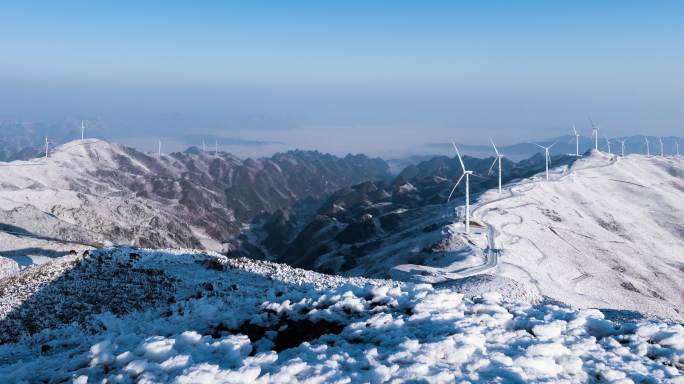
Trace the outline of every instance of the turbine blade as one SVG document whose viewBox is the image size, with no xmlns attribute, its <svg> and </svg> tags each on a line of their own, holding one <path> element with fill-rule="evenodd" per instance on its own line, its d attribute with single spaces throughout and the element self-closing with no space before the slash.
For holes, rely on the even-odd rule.
<svg viewBox="0 0 684 384">
<path fill-rule="evenodd" d="M 457 147 L 454 141 L 452 139 L 452 144 L 455 150 L 458 157 L 460 163 L 464 172 L 466 171 L 463 160 L 462 159 Z"/>
<path fill-rule="evenodd" d="M 556 142 L 555 142 L 549 146 L 548 149 L 549 149 L 558 143 Z"/>
<path fill-rule="evenodd" d="M 449 202 L 453 194 L 460 183 L 465 175 L 464 173 L 458 180 L 457 182 L 452 189 L 448 197 L 447 202 Z"/>
<path fill-rule="evenodd" d="M 493 162 L 489 169 L 487 174 L 490 175 L 494 166 L 496 163 L 498 159 L 498 157 L 495 157 Z"/>
<path fill-rule="evenodd" d="M 540 148 L 545 149 L 547 148 L 543 146 L 536 143 L 533 143 Z"/>
<path fill-rule="evenodd" d="M 491 143 L 494 148 L 495 152 L 498 157 L 499 153 L 496 146 L 495 145 L 492 139 L 491 138 L 490 136 L 490 141 Z"/>
<path fill-rule="evenodd" d="M 576 129 L 575 125 L 573 123 L 572 128 L 575 135 L 576 136 L 578 135 Z"/>
</svg>

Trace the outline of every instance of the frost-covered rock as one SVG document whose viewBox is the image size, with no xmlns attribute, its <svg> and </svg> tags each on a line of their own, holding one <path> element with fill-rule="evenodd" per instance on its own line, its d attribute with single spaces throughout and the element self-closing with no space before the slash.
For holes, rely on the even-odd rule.
<svg viewBox="0 0 684 384">
<path fill-rule="evenodd" d="M 79 287 L 79 280 L 99 279 L 102 284 L 125 272 L 113 266 L 130 261 L 130 269 L 149 271 L 172 283 L 172 299 L 152 302 L 124 290 L 112 289 L 109 295 L 125 297 L 131 308 L 114 316 L 108 308 L 87 307 L 79 323 L 50 321 L 17 341 L 0 345 L 0 382 L 32 381 L 213 383 L 248 382 L 385 382 L 389 381 L 478 382 L 674 382 L 682 379 L 684 364 L 684 326 L 653 319 L 632 323 L 609 322 L 598 310 L 577 310 L 561 305 L 514 302 L 493 291 L 469 299 L 449 288 L 438 288 L 425 284 L 407 284 L 388 281 L 328 276 L 271 263 L 191 252 L 114 249 L 97 251 L 92 257 L 101 259 L 100 267 L 73 275 L 73 283 L 61 282 L 70 271 L 79 268 L 78 263 L 48 263 L 39 274 L 20 273 L 22 285 L 48 287 L 56 282 L 65 287 Z M 37 301 L 29 308 L 22 308 L 23 302 L 12 301 L 2 293 L 0 300 L 7 309 L 0 317 L 0 323 L 6 322 L 8 312 L 18 319 L 50 312 Z M 67 304 L 81 296 L 64 288 L 61 300 Z"/>
</svg>

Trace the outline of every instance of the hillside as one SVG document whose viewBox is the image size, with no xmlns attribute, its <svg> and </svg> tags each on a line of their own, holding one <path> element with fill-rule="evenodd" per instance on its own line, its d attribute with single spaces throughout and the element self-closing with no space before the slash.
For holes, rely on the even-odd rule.
<svg viewBox="0 0 684 384">
<path fill-rule="evenodd" d="M 611 320 L 598 310 L 578 310 L 552 303 L 533 304 L 507 301 L 493 291 L 469 300 L 451 289 L 361 278 L 344 278 L 295 269 L 284 265 L 188 251 L 159 251 L 119 248 L 99 250 L 88 256 L 68 256 L 0 281 L 0 381 L 5 382 L 165 382 L 192 383 L 372 382 L 407 381 L 452 382 L 466 379 L 472 383 L 507 382 L 676 382 L 682 378 L 684 355 L 684 329 L 681 325 L 647 319 Z"/>
<path fill-rule="evenodd" d="M 391 273 L 395 278 L 436 282 L 459 278 L 477 272 L 512 279 L 547 297 L 581 307 L 595 307 L 654 314 L 680 320 L 684 318 L 684 243 L 682 218 L 684 211 L 684 158 L 632 155 L 622 158 L 593 152 L 568 167 L 554 168 L 550 182 L 537 177 L 512 183 L 506 187 L 501 197 L 496 190 L 490 190 L 478 198 L 473 208 L 473 222 L 479 224 L 469 236 L 463 236 L 463 223 L 452 224 L 444 232 L 442 256 L 451 257 L 442 262 L 433 257 L 425 262 L 395 266 Z M 462 216 L 462 205 L 458 210 Z"/>
<path fill-rule="evenodd" d="M 388 175 L 388 166 L 381 160 L 358 155 L 341 158 L 317 152 L 295 151 L 275 155 L 270 158 L 242 160 L 225 153 L 214 155 L 195 150 L 160 156 L 151 156 L 131 148 L 93 139 L 67 143 L 55 149 L 49 158 L 0 164 L 0 216 L 1 256 L 33 253 L 36 258 L 44 251 L 66 246 L 71 248 L 110 243 L 154 247 L 187 247 L 223 250 L 230 249 L 229 241 L 259 214 L 324 198 L 330 193 L 343 187 L 369 179 L 382 179 Z"/>
<path fill-rule="evenodd" d="M 450 216 L 451 209 L 444 204 L 460 171 L 458 159 L 441 156 L 408 167 L 392 180 L 366 182 L 336 191 L 319 207 L 314 218 L 303 225 L 293 225 L 297 218 L 284 215 L 279 215 L 262 227 L 264 241 L 260 244 L 271 251 L 272 259 L 298 267 L 330 273 L 362 274 L 368 276 L 389 277 L 388 263 L 416 263 L 424 256 L 433 257 L 440 247 L 439 242 L 443 237 L 441 232 L 455 219 Z M 544 168 L 543 156 L 535 156 L 518 163 L 504 160 L 503 183 L 534 175 Z M 481 159 L 465 157 L 466 166 L 483 176 L 471 178 L 470 192 L 484 191 L 497 185 L 496 177 L 488 174 L 493 158 Z M 554 164 L 567 164 L 575 161 L 574 157 L 560 156 L 554 158 Z M 453 193 L 456 200 L 463 197 L 464 184 Z"/>
</svg>

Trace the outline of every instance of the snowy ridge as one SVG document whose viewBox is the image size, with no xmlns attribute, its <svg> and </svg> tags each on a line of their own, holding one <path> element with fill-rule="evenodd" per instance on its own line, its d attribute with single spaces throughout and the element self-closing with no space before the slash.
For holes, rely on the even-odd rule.
<svg viewBox="0 0 684 384">
<path fill-rule="evenodd" d="M 523 183 L 506 188 L 507 197 L 499 200 L 498 193 L 489 192 L 480 200 L 483 208 L 475 215 L 496 229 L 495 240 L 503 249 L 497 274 L 536 286 L 541 293 L 572 305 L 625 309 L 654 314 L 680 320 L 684 319 L 684 249 L 684 204 L 684 158 L 667 158 L 632 155 L 622 158 L 595 153 L 574 163 L 570 170 L 556 169 L 556 181 Z"/>
<path fill-rule="evenodd" d="M 473 207 L 473 221 L 480 224 L 467 236 L 463 235 L 463 224 L 458 222 L 451 225 L 448 234 L 446 260 L 451 260 L 447 265 L 433 262 L 422 265 L 407 264 L 395 266 L 392 271 L 394 276 L 403 280 L 418 280 L 434 282 L 460 278 L 476 273 L 486 273 L 513 280 L 541 295 L 579 307 L 611 308 L 661 316 L 680 321 L 684 318 L 684 226 L 684 158 L 631 155 L 624 158 L 593 152 L 568 166 L 553 168 L 551 181 L 545 181 L 540 175 L 507 185 L 501 197 L 495 189 L 482 194 Z"/>
<path fill-rule="evenodd" d="M 69 244 L 67 249 L 81 250 L 85 247 L 117 244 L 156 248 L 203 248 L 226 253 L 237 246 L 231 242 L 242 232 L 243 226 L 260 213 L 286 208 L 301 200 L 315 200 L 346 185 L 387 175 L 387 165 L 381 160 L 360 155 L 341 158 L 316 152 L 296 151 L 280 154 L 270 158 L 240 160 L 225 152 L 212 155 L 199 151 L 151 156 L 131 148 L 94 139 L 70 142 L 53 149 L 48 159 L 43 158 L 0 164 L 0 239 L 0 257 L 12 257 L 23 266 L 43 261 L 46 255 Z"/>
<path fill-rule="evenodd" d="M 560 305 L 546 304 L 534 306 L 504 300 L 495 292 L 468 300 L 449 288 L 439 289 L 429 285 L 329 276 L 271 263 L 186 251 L 155 251 L 120 248 L 100 250 L 86 257 L 69 256 L 0 281 L 0 326 L 44 318 L 55 292 L 63 293 L 52 317 L 40 324 L 18 341 L 6 340 L 0 346 L 0 381 L 28 381 L 121 382 L 233 383 L 256 382 L 373 382 L 426 380 L 430 382 L 528 382 L 680 382 L 684 367 L 684 326 L 661 321 L 611 322 L 598 310 L 576 310 Z M 106 287 L 113 281 L 126 281 L 133 289 L 142 278 L 157 282 L 144 287 L 163 287 L 156 298 L 132 289 L 92 292 L 84 284 L 91 279 L 100 281 L 91 288 Z M 80 322 L 63 321 L 59 316 L 77 303 L 82 302 Z M 16 290 L 19 279 L 29 291 L 20 301 L 6 290 Z M 99 294 L 101 307 L 90 306 L 87 298 Z"/>
</svg>

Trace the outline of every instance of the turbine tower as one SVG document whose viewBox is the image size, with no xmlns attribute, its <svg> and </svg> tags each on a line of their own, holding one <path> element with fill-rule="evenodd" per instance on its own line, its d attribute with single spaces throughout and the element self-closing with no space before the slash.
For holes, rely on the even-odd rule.
<svg viewBox="0 0 684 384">
<path fill-rule="evenodd" d="M 554 141 L 554 143 L 547 147 L 545 147 L 535 143 L 535 145 L 545 150 L 545 167 L 546 179 L 548 182 L 549 178 L 549 172 L 550 156 L 549 152 L 550 148 L 554 146 L 556 144 Z"/>
<path fill-rule="evenodd" d="M 158 157 L 161 158 L 161 151 L 162 145 L 161 140 L 158 140 Z"/>
<path fill-rule="evenodd" d="M 576 128 L 574 124 L 573 124 L 572 128 L 576 139 L 576 157 L 579 157 L 579 138 L 580 136 L 576 130 Z"/>
<path fill-rule="evenodd" d="M 677 140 L 675 140 L 676 152 L 676 156 L 680 156 L 679 148 L 679 144 Z"/>
<path fill-rule="evenodd" d="M 498 162 L 498 186 L 500 196 L 502 193 L 502 162 L 503 154 L 500 154 L 492 139 L 490 137 L 490 141 L 495 151 L 496 155 L 494 161 L 490 167 L 488 174 L 491 174 L 494 165 Z"/>
<path fill-rule="evenodd" d="M 663 142 L 662 137 L 658 137 L 660 145 L 660 151 L 661 157 L 664 157 L 664 146 Z"/>
<path fill-rule="evenodd" d="M 648 139 L 645 135 L 644 137 L 646 149 L 646 155 L 649 156 L 650 156 L 650 147 Z"/>
<path fill-rule="evenodd" d="M 215 146 L 215 156 L 218 156 L 218 142 L 216 139 Z"/>
<path fill-rule="evenodd" d="M 449 195 L 447 202 L 449 202 L 458 185 L 459 185 L 463 178 L 465 177 L 465 234 L 469 234 L 470 226 L 470 209 L 469 186 L 469 176 L 474 172 L 466 169 L 463 161 L 455 143 L 452 140 L 452 144 L 455 150 L 458 157 L 459 162 L 463 170 L 463 173 L 454 186 Z"/>
<path fill-rule="evenodd" d="M 45 158 L 47 161 L 48 157 L 49 151 L 49 145 L 48 138 L 46 135 L 45 140 Z"/>
<path fill-rule="evenodd" d="M 619 140 L 621 144 L 621 156 L 624 157 L 625 155 L 625 145 L 626 139 L 621 139 L 623 140 Z"/>
<path fill-rule="evenodd" d="M 595 125 L 592 119 L 590 117 L 589 121 L 590 120 L 592 127 L 592 136 L 594 136 L 595 140 L 595 150 L 598 151 L 598 144 L 599 130 L 599 126 Z"/>
<path fill-rule="evenodd" d="M 604 136 L 605 139 L 607 144 L 608 153 L 611 154 L 612 154 L 611 147 L 611 142 L 608 138 L 607 136 Z"/>
<path fill-rule="evenodd" d="M 84 138 L 84 133 L 85 129 L 84 122 L 82 119 L 81 124 L 81 131 L 82 137 L 81 139 L 83 142 Z"/>
</svg>

